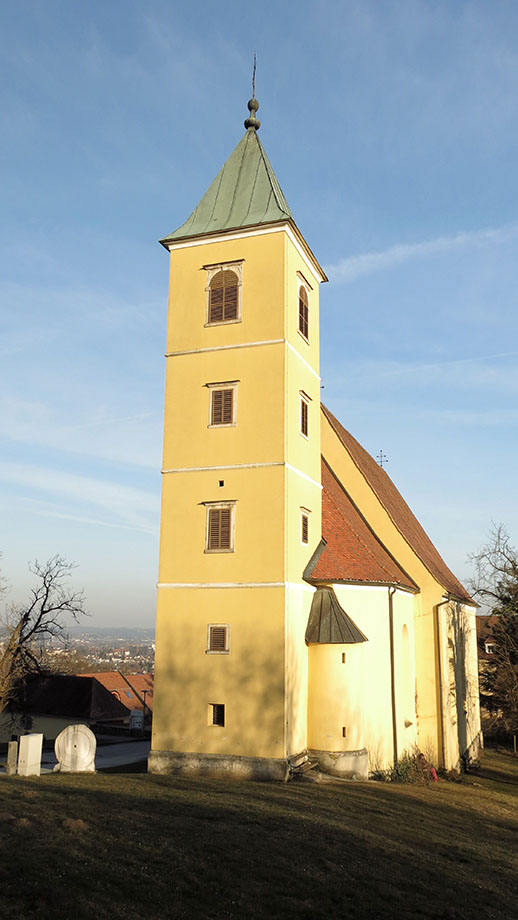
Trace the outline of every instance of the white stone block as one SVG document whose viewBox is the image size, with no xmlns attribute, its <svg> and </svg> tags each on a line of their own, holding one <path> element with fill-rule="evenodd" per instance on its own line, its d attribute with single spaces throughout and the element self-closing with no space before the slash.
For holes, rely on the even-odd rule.
<svg viewBox="0 0 518 920">
<path fill-rule="evenodd" d="M 19 742 L 18 769 L 18 775 L 25 776 L 35 775 L 40 776 L 41 761 L 43 738 L 43 734 L 39 733 L 31 733 L 20 737 Z"/>
<path fill-rule="evenodd" d="M 15 775 L 17 771 L 18 751 L 18 741 L 12 741 L 8 743 L 7 766 L 7 775 Z"/>
</svg>

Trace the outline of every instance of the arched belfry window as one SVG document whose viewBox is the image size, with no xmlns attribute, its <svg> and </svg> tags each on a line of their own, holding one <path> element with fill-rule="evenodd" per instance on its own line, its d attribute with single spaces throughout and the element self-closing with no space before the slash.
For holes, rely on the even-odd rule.
<svg viewBox="0 0 518 920">
<path fill-rule="evenodd" d="M 228 265 L 207 266 L 208 278 L 207 290 L 208 296 L 207 325 L 241 321 L 241 291 L 242 263 Z"/>
<path fill-rule="evenodd" d="M 309 338 L 309 301 L 308 294 L 304 285 L 299 285 L 299 308 L 298 327 L 299 331 L 307 341 Z"/>
</svg>

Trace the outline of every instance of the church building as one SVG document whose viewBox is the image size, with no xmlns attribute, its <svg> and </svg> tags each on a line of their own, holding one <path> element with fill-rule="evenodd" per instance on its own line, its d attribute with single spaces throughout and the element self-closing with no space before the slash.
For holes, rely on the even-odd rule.
<svg viewBox="0 0 518 920">
<path fill-rule="evenodd" d="M 406 754 L 421 750 L 433 764 L 450 769 L 480 742 L 475 603 L 447 566 L 386 473 L 320 401 L 319 336 L 319 286 L 328 279 L 297 226 L 258 136 L 257 99 L 250 100 L 245 133 L 186 222 L 160 242 L 170 253 L 163 475 L 151 772 L 196 771 L 216 775 L 284 780 L 306 754 L 325 772 L 340 776 L 366 778 L 370 772 L 392 768 Z"/>
</svg>

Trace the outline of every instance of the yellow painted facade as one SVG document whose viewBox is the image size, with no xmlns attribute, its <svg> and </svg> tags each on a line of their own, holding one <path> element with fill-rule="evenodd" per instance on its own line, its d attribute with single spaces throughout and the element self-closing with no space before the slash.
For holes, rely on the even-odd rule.
<svg viewBox="0 0 518 920">
<path fill-rule="evenodd" d="M 451 629 L 448 625 L 448 613 L 452 605 L 445 597 L 444 587 L 435 579 L 400 532 L 359 468 L 340 442 L 325 416 L 322 416 L 322 452 L 341 481 L 346 483 L 349 494 L 380 540 L 419 587 L 419 592 L 413 598 L 413 652 L 417 706 L 417 730 L 416 743 L 436 763 L 452 769 L 459 761 L 459 708 L 456 696 L 469 698 L 465 716 L 467 727 L 460 732 L 466 739 L 466 749 L 470 746 L 480 733 L 475 624 L 475 606 L 455 604 L 455 609 L 465 625 L 456 640 L 463 642 L 465 649 L 463 656 L 467 666 L 461 680 L 459 667 L 457 677 L 466 690 L 458 693 L 450 678 L 448 640 L 451 636 Z M 363 629 L 360 619 L 358 625 Z"/>
<path fill-rule="evenodd" d="M 289 217 L 185 237 L 174 234 L 164 242 L 171 251 L 166 366 L 163 473 L 152 750 L 148 767 L 155 773 L 184 768 L 233 770 L 238 762 L 249 762 L 250 775 L 262 775 L 258 762 L 279 765 L 278 777 L 285 777 L 288 759 L 305 751 L 316 752 L 322 768 L 347 775 L 366 775 L 367 758 L 371 770 L 386 769 L 417 745 L 436 763 L 451 768 L 479 734 L 474 608 L 452 602 L 403 535 L 320 409 L 319 344 L 319 283 L 326 278 Z M 303 576 L 309 561 L 322 544 L 322 455 L 381 545 L 416 585 L 405 590 L 389 579 L 381 584 L 330 582 L 343 613 L 363 634 L 366 641 L 307 643 L 305 637 L 315 586 Z M 214 273 L 231 269 L 239 278 L 237 316 L 228 321 L 209 322 L 209 286 Z M 230 545 L 216 551 L 209 542 L 210 516 L 222 509 L 230 516 Z M 213 423 L 212 391 L 232 388 L 232 412 L 225 424 Z M 309 298 L 309 334 L 300 332 L 299 289 L 302 284 Z M 211 203 L 207 213 L 218 213 L 218 188 L 230 182 L 223 169 L 207 193 Z M 225 631 L 225 648 L 210 648 L 211 627 Z M 197 208 L 180 231 L 201 221 Z M 227 163 L 249 142 L 255 142 L 255 135 L 245 137 Z M 268 173 L 273 198 L 279 203 L 281 194 Z M 307 435 L 301 418 L 307 412 Z M 351 756 L 345 767 L 338 758 Z"/>
<path fill-rule="evenodd" d="M 309 556 L 320 540 L 321 528 L 318 266 L 312 266 L 286 227 L 267 233 L 253 233 L 172 249 L 167 356 L 162 505 L 155 683 L 154 750 L 284 759 L 306 745 L 306 721 L 307 651 L 303 640 L 310 588 L 301 578 Z M 235 262 L 242 265 L 240 321 L 217 325 L 207 325 L 207 266 Z M 206 552 L 207 503 L 233 503 L 233 552 Z M 235 385 L 235 421 L 231 426 L 210 427 L 210 384 L 227 382 Z M 229 624 L 229 654 L 207 654 L 207 631 L 210 624 Z M 298 286 L 302 276 L 310 295 L 310 333 L 307 341 L 298 331 Z M 225 726 L 210 724 L 212 703 L 225 705 Z M 308 402 L 308 438 L 300 432 L 301 393 Z M 309 544 L 301 541 L 301 509 L 309 517 Z"/>
</svg>

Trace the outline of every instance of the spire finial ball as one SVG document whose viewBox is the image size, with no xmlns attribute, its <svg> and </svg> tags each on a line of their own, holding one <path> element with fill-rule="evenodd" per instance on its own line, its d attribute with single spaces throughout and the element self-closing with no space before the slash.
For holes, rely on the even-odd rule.
<svg viewBox="0 0 518 920">
<path fill-rule="evenodd" d="M 248 101 L 248 108 L 250 113 L 249 117 L 245 119 L 244 124 L 245 128 L 254 128 L 255 130 L 259 130 L 261 124 L 259 120 L 255 117 L 257 111 L 259 107 L 259 103 L 255 97 L 254 97 Z"/>
</svg>

